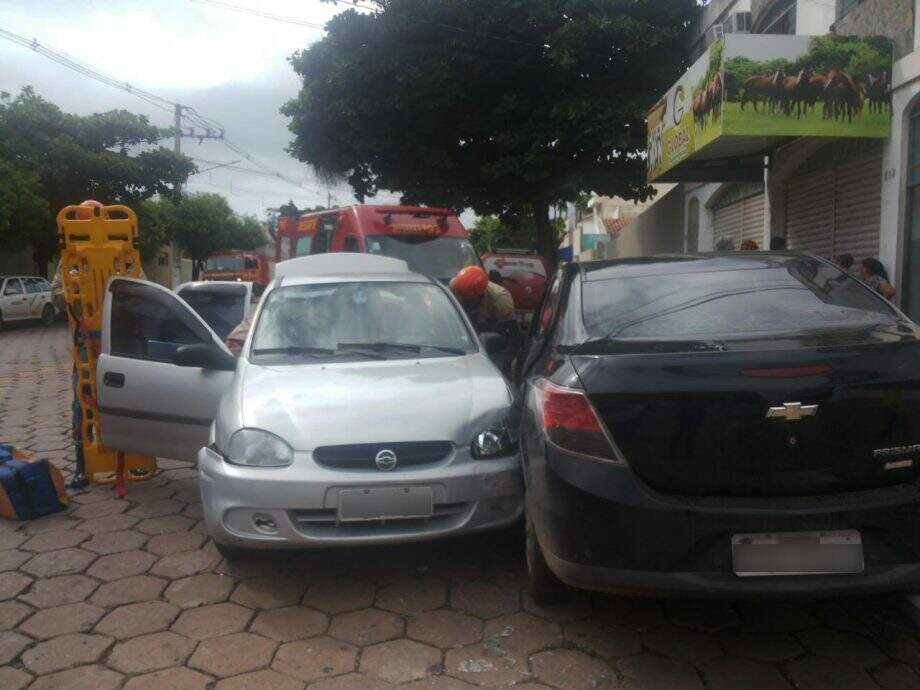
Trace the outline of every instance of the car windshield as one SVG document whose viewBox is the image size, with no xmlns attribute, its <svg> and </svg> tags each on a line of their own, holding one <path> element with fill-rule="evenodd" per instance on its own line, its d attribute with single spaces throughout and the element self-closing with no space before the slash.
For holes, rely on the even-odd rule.
<svg viewBox="0 0 920 690">
<path fill-rule="evenodd" d="M 474 350 L 473 341 L 456 308 L 440 287 L 426 283 L 396 282 L 342 282 L 282 287 L 271 292 L 266 299 L 253 336 L 252 355 L 255 359 L 303 356 L 337 358 L 383 358 L 428 357 L 463 354 Z"/>
<path fill-rule="evenodd" d="M 443 280 L 451 280 L 463 267 L 478 264 L 478 257 L 471 243 L 464 238 L 440 236 L 436 237 L 408 235 L 372 235 L 365 238 L 367 253 L 383 255 L 404 260 L 408 263 L 411 270 Z"/>
<path fill-rule="evenodd" d="M 759 334 L 846 327 L 855 329 L 897 322 L 896 313 L 881 299 L 837 268 L 815 259 L 802 257 L 791 259 L 782 267 L 759 268 L 617 278 L 585 282 L 582 289 L 584 322 L 591 336 L 614 339 L 647 338 L 673 338 L 715 336 L 726 339 L 748 337 Z"/>
<path fill-rule="evenodd" d="M 211 289 L 199 287 L 187 287 L 179 291 L 179 296 L 188 303 L 193 310 L 198 313 L 222 341 L 242 322 L 245 316 L 246 285 L 217 285 Z"/>
<path fill-rule="evenodd" d="M 242 257 L 234 255 L 225 255 L 223 256 L 214 256 L 207 259 L 205 267 L 205 271 L 218 272 L 223 272 L 240 271 L 242 268 Z"/>
</svg>

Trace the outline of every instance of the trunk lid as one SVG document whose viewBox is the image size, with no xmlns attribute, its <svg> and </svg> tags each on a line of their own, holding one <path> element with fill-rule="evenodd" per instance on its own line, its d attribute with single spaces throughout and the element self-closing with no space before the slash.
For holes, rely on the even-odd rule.
<svg viewBox="0 0 920 690">
<path fill-rule="evenodd" d="M 643 348 L 652 354 L 633 354 L 628 347 L 613 354 L 586 354 L 598 348 L 581 348 L 571 359 L 595 408 L 632 469 L 651 488 L 665 494 L 696 496 L 764 497 L 806 496 L 868 489 L 913 481 L 920 459 L 920 346 L 913 334 L 890 335 L 889 341 L 835 346 L 797 346 L 780 349 L 743 349 L 735 344 L 713 347 Z M 817 405 L 814 415 L 795 420 L 780 416 L 768 417 L 768 409 L 788 404 Z"/>
</svg>

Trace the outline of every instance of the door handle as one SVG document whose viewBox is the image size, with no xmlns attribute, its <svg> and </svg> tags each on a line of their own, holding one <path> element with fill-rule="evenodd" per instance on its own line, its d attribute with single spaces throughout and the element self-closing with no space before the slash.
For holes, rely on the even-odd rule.
<svg viewBox="0 0 920 690">
<path fill-rule="evenodd" d="M 123 388 L 125 383 L 125 378 L 124 374 L 113 372 L 105 372 L 103 379 L 104 385 L 117 388 Z"/>
</svg>

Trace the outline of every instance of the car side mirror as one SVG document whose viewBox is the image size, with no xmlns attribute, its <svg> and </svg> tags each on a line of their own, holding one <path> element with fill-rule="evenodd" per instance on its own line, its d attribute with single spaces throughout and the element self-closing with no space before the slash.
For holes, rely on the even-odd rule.
<svg viewBox="0 0 920 690">
<path fill-rule="evenodd" d="M 507 339 L 501 334 L 493 332 L 480 333 L 480 339 L 487 354 L 491 356 L 504 352 L 507 347 Z"/>
<path fill-rule="evenodd" d="M 225 352 L 213 344 L 203 343 L 181 345 L 176 351 L 173 357 L 173 363 L 178 366 L 189 367 L 196 367 L 209 370 L 228 371 L 234 371 L 236 367 L 236 358 L 231 354 Z"/>
</svg>

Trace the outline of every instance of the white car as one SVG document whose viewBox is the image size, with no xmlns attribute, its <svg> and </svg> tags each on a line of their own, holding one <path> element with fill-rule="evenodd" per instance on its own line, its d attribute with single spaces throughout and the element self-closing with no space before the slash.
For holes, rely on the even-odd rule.
<svg viewBox="0 0 920 690">
<path fill-rule="evenodd" d="M 491 358 L 506 345 L 498 333 L 477 335 L 456 299 L 439 281 L 411 271 L 405 261 L 363 254 L 339 253 L 310 256 L 281 262 L 257 309 L 239 359 L 235 359 L 215 331 L 175 293 L 146 281 L 113 277 L 106 292 L 97 380 L 102 442 L 112 449 L 197 461 L 206 526 L 221 552 L 230 558 L 242 549 L 372 544 L 420 540 L 498 528 L 520 519 L 523 508 L 515 397 Z"/>
<path fill-rule="evenodd" d="M 14 276 L 6 277 L 0 276 L 0 331 L 6 323 L 30 320 L 40 320 L 43 325 L 51 325 L 54 321 L 57 312 L 53 304 L 51 286 L 46 279 L 34 276 Z"/>
</svg>

